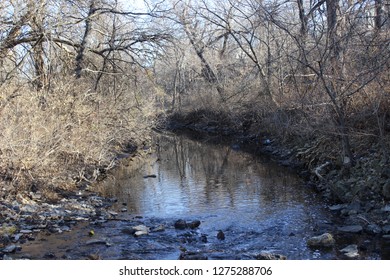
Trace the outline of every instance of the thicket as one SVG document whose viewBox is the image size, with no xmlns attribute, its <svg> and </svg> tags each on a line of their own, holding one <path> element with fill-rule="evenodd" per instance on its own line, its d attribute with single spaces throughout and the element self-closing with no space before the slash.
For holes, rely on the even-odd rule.
<svg viewBox="0 0 390 280">
<path fill-rule="evenodd" d="M 115 166 L 118 154 L 131 153 L 149 143 L 150 130 L 155 120 L 157 91 L 150 74 L 139 64 L 149 56 L 148 49 L 159 35 L 150 34 L 148 30 L 138 26 L 132 13 L 120 15 L 121 10 L 117 2 L 105 3 L 101 1 L 2 1 L 0 5 L 0 166 L 1 185 L 0 192 L 2 197 L 12 196 L 23 191 L 40 193 L 48 199 L 54 200 L 82 185 L 91 184 L 106 176 L 109 170 Z"/>
</svg>

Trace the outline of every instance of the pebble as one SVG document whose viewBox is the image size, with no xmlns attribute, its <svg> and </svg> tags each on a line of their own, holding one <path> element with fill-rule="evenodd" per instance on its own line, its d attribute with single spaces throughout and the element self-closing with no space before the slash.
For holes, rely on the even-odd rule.
<svg viewBox="0 0 390 280">
<path fill-rule="evenodd" d="M 113 216 L 117 216 L 118 214 L 119 213 L 111 210 L 108 210 L 107 213 Z"/>
<path fill-rule="evenodd" d="M 69 232 L 71 230 L 70 227 L 66 226 L 62 226 L 61 229 L 62 231 L 66 231 Z"/>
<path fill-rule="evenodd" d="M 144 225 L 139 225 L 134 227 L 131 229 L 135 230 L 134 236 L 137 237 L 143 236 L 144 235 L 148 235 L 149 233 L 149 228 Z"/>
<path fill-rule="evenodd" d="M 12 253 L 16 251 L 17 247 L 16 245 L 12 244 L 6 247 L 1 251 L 4 253 Z"/>
<path fill-rule="evenodd" d="M 148 235 L 148 232 L 144 231 L 136 231 L 134 234 L 135 237 L 139 237 L 144 235 Z"/>
<path fill-rule="evenodd" d="M 23 235 L 23 233 L 17 233 L 19 234 L 15 234 L 13 237 L 14 242 L 18 242 Z"/>
</svg>

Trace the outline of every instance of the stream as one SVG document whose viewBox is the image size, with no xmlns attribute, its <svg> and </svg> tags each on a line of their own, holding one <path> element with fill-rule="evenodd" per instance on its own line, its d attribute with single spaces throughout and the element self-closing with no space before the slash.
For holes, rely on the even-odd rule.
<svg viewBox="0 0 390 280">
<path fill-rule="evenodd" d="M 131 164 L 131 159 L 125 159 L 125 163 L 116 169 L 112 175 L 100 185 L 100 191 L 106 195 L 118 199 L 111 210 L 116 219 L 87 221 L 77 223 L 72 226 L 72 230 L 56 234 L 40 233 L 35 240 L 27 242 L 18 254 L 31 259 L 172 259 L 184 258 L 205 259 L 255 259 L 257 255 L 263 252 L 285 256 L 289 259 L 344 259 L 340 249 L 352 243 L 365 244 L 369 241 L 362 235 L 344 238 L 331 249 L 312 249 L 307 246 L 307 239 L 325 232 L 332 232 L 336 227 L 337 220 L 318 194 L 310 188 L 290 169 L 278 165 L 266 157 L 258 156 L 242 151 L 238 145 L 209 143 L 208 139 L 192 140 L 185 136 L 170 134 L 156 135 L 149 157 L 141 164 Z M 376 245 L 371 243 L 372 250 L 366 250 L 360 253 L 360 258 L 376 259 L 380 257 L 375 250 Z M 187 224 L 180 228 L 177 223 L 178 219 Z M 136 237 L 134 227 L 139 230 L 141 225 L 141 234 Z M 224 239 L 219 234 L 222 230 Z"/>
</svg>

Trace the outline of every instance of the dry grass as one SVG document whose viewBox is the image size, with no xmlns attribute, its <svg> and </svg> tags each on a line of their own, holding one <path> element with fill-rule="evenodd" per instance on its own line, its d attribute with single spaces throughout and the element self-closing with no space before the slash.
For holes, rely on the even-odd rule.
<svg viewBox="0 0 390 280">
<path fill-rule="evenodd" d="M 103 173 L 114 166 L 114 160 L 117 153 L 136 146 L 148 141 L 150 125 L 153 120 L 153 100 L 146 98 L 135 101 L 131 91 L 115 96 L 104 96 L 90 90 L 86 83 L 77 83 L 72 79 L 67 83 L 61 82 L 51 87 L 51 92 L 37 92 L 27 86 L 3 85 L 0 92 L 0 173 L 9 195 L 23 189 L 28 191 L 32 188 L 38 188 L 49 196 L 60 189 L 74 189 L 79 180 L 94 182 Z"/>
</svg>

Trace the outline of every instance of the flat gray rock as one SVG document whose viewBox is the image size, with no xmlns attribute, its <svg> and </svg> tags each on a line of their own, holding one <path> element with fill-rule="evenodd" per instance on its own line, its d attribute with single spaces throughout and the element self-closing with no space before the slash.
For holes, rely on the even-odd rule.
<svg viewBox="0 0 390 280">
<path fill-rule="evenodd" d="M 351 226 L 346 226 L 340 227 L 337 229 L 341 232 L 348 233 L 361 233 L 363 231 L 363 227 L 359 225 L 349 225 Z"/>
<path fill-rule="evenodd" d="M 86 243 L 86 245 L 103 245 L 110 246 L 111 244 L 105 239 L 90 239 L 92 240 L 88 240 Z"/>
</svg>

